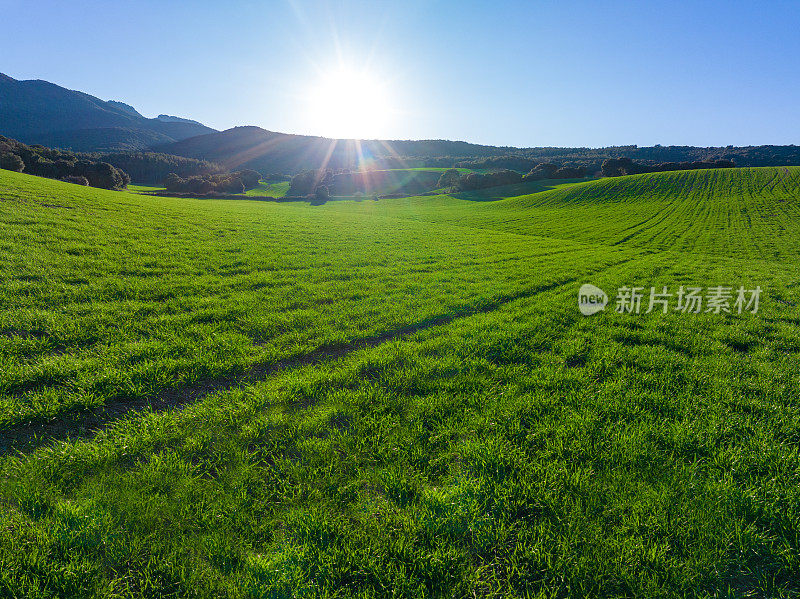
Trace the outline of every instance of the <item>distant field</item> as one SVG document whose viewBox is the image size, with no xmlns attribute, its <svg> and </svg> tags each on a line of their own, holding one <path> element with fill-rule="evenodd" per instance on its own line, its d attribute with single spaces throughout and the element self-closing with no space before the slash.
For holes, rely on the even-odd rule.
<svg viewBox="0 0 800 599">
<path fill-rule="evenodd" d="M 800 168 L 759 168 L 661 173 L 592 181 L 549 181 L 463 194 L 324 204 L 184 200 L 108 192 L 0 170 L 0 596 L 493 597 L 797 597 L 800 586 Z M 759 314 L 616 314 L 613 306 L 587 319 L 577 311 L 577 292 L 582 283 L 593 283 L 613 295 L 619 287 L 742 285 L 764 289 Z"/>
<path fill-rule="evenodd" d="M 370 188 L 368 195 L 376 194 L 380 195 L 397 193 L 399 189 L 407 185 L 410 180 L 417 180 L 420 174 L 431 176 L 419 180 L 424 189 L 434 189 L 440 174 L 449 169 L 439 168 L 412 168 L 410 169 L 389 169 L 377 171 L 366 171 L 362 174 L 367 175 L 371 173 L 379 179 Z M 586 180 L 548 180 L 538 181 L 500 188 L 495 188 L 470 193 L 476 199 L 499 199 L 499 194 L 514 195 L 519 195 L 538 192 Z M 255 188 L 247 191 L 243 196 L 266 196 L 278 198 L 284 197 L 288 192 L 291 182 L 284 181 L 280 182 L 262 182 Z M 127 190 L 138 193 L 146 193 L 160 191 L 164 191 L 163 187 L 136 185 L 129 185 Z M 351 197 L 353 190 L 348 188 L 343 190 L 349 193 L 339 193 L 339 190 L 333 189 L 336 196 Z M 391 173 L 397 175 L 408 174 L 408 177 L 394 176 L 387 180 L 382 178 L 385 173 Z M 455 169 L 461 172 L 471 172 L 471 169 Z"/>
<path fill-rule="evenodd" d="M 564 188 L 580 183 L 588 181 L 590 179 L 547 179 L 541 180 L 531 181 L 510 185 L 495 187 L 473 191 L 456 193 L 452 196 L 458 199 L 466 199 L 477 201 L 498 200 L 518 196 L 528 195 L 545 191 Z"/>
<path fill-rule="evenodd" d="M 350 196 L 356 193 L 362 193 L 370 196 L 375 194 L 379 195 L 398 194 L 408 195 L 435 190 L 442 173 L 437 170 L 425 169 L 388 169 L 386 170 L 376 170 L 356 171 L 334 175 L 333 180 L 329 187 L 332 195 L 343 196 Z"/>
<path fill-rule="evenodd" d="M 280 182 L 273 182 L 269 183 L 265 182 L 261 182 L 257 188 L 247 191 L 245 195 L 248 196 L 261 196 L 282 197 L 286 195 L 290 186 L 290 182 L 286 181 L 282 181 Z"/>
<path fill-rule="evenodd" d="M 257 187 L 246 192 L 243 196 L 262 196 L 281 197 L 285 196 L 289 188 L 290 182 L 272 182 L 274 183 L 261 182 Z M 165 188 L 161 187 L 138 185 L 129 185 L 127 190 L 136 193 L 146 193 L 160 191 L 165 191 Z"/>
<path fill-rule="evenodd" d="M 131 184 L 127 187 L 128 191 L 139 193 L 146 193 L 160 191 L 165 191 L 165 187 L 139 185 Z"/>
<path fill-rule="evenodd" d="M 452 169 L 448 168 L 425 167 L 413 167 L 415 168 L 395 169 L 385 169 L 391 171 L 410 171 L 433 172 L 442 173 Z M 458 168 L 454 169 L 461 173 L 466 173 L 475 171 L 474 169 L 462 168 Z"/>
</svg>

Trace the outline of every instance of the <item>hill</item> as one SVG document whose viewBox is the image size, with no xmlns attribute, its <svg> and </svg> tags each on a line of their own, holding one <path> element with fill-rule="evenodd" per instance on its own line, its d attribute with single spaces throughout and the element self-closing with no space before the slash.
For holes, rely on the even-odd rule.
<svg viewBox="0 0 800 599">
<path fill-rule="evenodd" d="M 303 170 L 325 167 L 333 169 L 351 168 L 360 163 L 368 164 L 375 159 L 390 157 L 414 156 L 431 158 L 450 156 L 457 151 L 459 156 L 499 156 L 510 150 L 505 148 L 441 140 L 409 141 L 355 140 L 335 140 L 319 137 L 278 133 L 251 126 L 244 126 L 192 138 L 174 143 L 156 147 L 155 151 L 219 163 L 230 169 L 251 168 L 266 173 L 276 172 L 293 174 Z M 403 166 L 402 161 L 398 159 L 398 165 Z"/>
<path fill-rule="evenodd" d="M 576 184 L 490 202 L 480 193 L 310 204 L 158 198 L 97 190 L 0 170 L 0 563 L 0 596 L 172 595 L 221 596 L 468 596 L 793 596 L 800 593 L 800 452 L 800 406 L 797 402 L 800 306 L 800 168 L 758 168 L 645 174 Z M 686 313 L 673 309 L 628 314 L 614 310 L 617 289 L 740 286 L 764 289 L 758 311 Z M 610 293 L 610 307 L 588 319 L 577 312 L 578 289 L 589 282 Z"/>
<path fill-rule="evenodd" d="M 157 144 L 168 143 L 215 131 L 195 121 L 163 115 L 153 119 L 145 118 L 129 105 L 114 101 L 104 101 L 85 93 L 69 90 L 49 82 L 38 80 L 19 81 L 0 73 L 0 134 L 28 143 L 81 151 L 93 151 L 143 149 Z"/>
<path fill-rule="evenodd" d="M 635 248 L 641 251 L 680 252 L 782 261 L 791 261 L 800 255 L 797 242 L 800 237 L 800 167 L 717 169 L 655 173 L 604 179 L 564 186 L 546 193 L 519 195 L 501 201 L 468 209 L 448 199 L 435 215 L 436 223 L 449 222 L 519 234 Z M 429 212 L 409 208 L 407 213 L 399 204 L 391 209 L 404 218 L 427 219 Z M 467 193 L 456 195 L 465 200 L 481 197 Z M 496 196 L 503 188 L 486 190 Z"/>
<path fill-rule="evenodd" d="M 508 168 L 524 173 L 543 163 L 553 163 L 559 166 L 583 167 L 591 173 L 598 172 L 605 160 L 626 157 L 648 166 L 667 163 L 710 161 L 732 161 L 738 166 L 800 165 L 800 146 L 703 147 L 681 146 L 656 146 L 652 147 L 620 146 L 601 148 L 522 148 L 489 146 L 457 141 L 438 140 L 334 140 L 326 138 L 279 133 L 247 125 L 155 147 L 156 151 L 223 164 L 228 169 L 251 168 L 266 174 L 273 172 L 294 174 L 307 169 L 329 168 L 334 170 L 369 168 L 387 169 L 417 167 L 458 167 L 481 170 Z"/>
</svg>

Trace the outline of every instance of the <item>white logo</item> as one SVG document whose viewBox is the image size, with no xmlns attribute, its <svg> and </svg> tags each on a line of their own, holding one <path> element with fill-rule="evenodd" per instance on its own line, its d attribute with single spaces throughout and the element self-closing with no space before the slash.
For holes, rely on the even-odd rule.
<svg viewBox="0 0 800 599">
<path fill-rule="evenodd" d="M 578 298 L 579 311 L 585 316 L 590 316 L 605 309 L 608 302 L 608 297 L 602 289 L 590 284 L 585 284 L 580 287 Z"/>
<path fill-rule="evenodd" d="M 666 314 L 676 312 L 698 314 L 702 313 L 725 314 L 741 314 L 745 312 L 757 314 L 763 289 L 759 285 L 752 289 L 747 289 L 743 286 L 736 287 L 723 285 L 708 287 L 703 295 L 704 288 L 681 285 L 675 293 L 671 292 L 669 286 L 651 287 L 648 295 L 646 286 L 622 286 L 617 289 L 615 312 L 621 314 L 649 314 L 656 311 Z M 608 303 L 608 297 L 602 289 L 590 284 L 583 284 L 579 290 L 578 299 L 579 310 L 586 317 L 604 310 Z"/>
</svg>

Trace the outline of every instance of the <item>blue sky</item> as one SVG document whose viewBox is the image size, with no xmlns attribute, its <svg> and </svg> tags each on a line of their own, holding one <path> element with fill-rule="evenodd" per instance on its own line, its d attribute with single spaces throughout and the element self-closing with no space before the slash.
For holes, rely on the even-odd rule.
<svg viewBox="0 0 800 599">
<path fill-rule="evenodd" d="M 371 73 L 386 82 L 396 114 L 378 127 L 377 136 L 395 139 L 446 138 L 499 145 L 540 146 L 800 144 L 800 3 L 794 0 L 759 3 L 737 1 L 569 1 L 485 2 L 349 0 L 289 1 L 126 1 L 0 0 L 3 28 L 0 38 L 0 71 L 19 79 L 40 78 L 107 99 L 126 101 L 148 117 L 163 113 L 191 117 L 219 129 L 248 124 L 291 133 L 319 133 L 301 105 L 303 96 L 325 70 L 340 62 L 359 70 L 368 64 Z"/>
</svg>

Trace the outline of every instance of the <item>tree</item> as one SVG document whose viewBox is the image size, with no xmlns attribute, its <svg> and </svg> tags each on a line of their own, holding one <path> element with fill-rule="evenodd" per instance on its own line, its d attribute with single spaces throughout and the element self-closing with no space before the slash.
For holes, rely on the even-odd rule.
<svg viewBox="0 0 800 599">
<path fill-rule="evenodd" d="M 586 171 L 585 167 L 566 167 L 566 166 L 557 170 L 553 175 L 553 179 L 565 179 L 582 178 L 586 176 Z"/>
<path fill-rule="evenodd" d="M 312 203 L 317 204 L 324 204 L 329 200 L 330 196 L 329 188 L 325 185 L 320 185 L 315 188 L 314 194 L 314 199 Z"/>
<path fill-rule="evenodd" d="M 485 187 L 485 176 L 477 173 L 469 173 L 459 179 L 457 185 L 459 191 L 469 191 L 479 189 Z"/>
<path fill-rule="evenodd" d="M 0 169 L 10 170 L 16 172 L 21 172 L 25 169 L 25 164 L 21 157 L 15 154 L 9 153 L 0 155 Z"/>
<path fill-rule="evenodd" d="M 240 179 L 245 191 L 256 188 L 259 184 L 261 179 L 261 174 L 255 170 L 247 169 L 246 170 L 238 171 L 239 180 Z"/>
<path fill-rule="evenodd" d="M 538 164 L 522 178 L 524 182 L 554 178 L 555 173 L 559 170 L 559 166 L 552 163 L 543 163 Z"/>
<path fill-rule="evenodd" d="M 210 182 L 211 188 L 209 191 L 218 191 L 235 194 L 245 193 L 246 189 L 239 172 L 237 172 L 221 178 L 217 177 L 213 178 L 209 178 L 203 177 L 203 180 Z"/>
<path fill-rule="evenodd" d="M 192 177 L 187 180 L 188 187 L 187 192 L 194 194 L 203 195 L 208 193 L 214 191 L 214 185 L 212 181 L 199 177 Z"/>
<path fill-rule="evenodd" d="M 507 169 L 502 169 L 482 175 L 477 173 L 470 173 L 458 179 L 457 188 L 461 191 L 469 191 L 499 186 L 514 184 L 521 182 L 523 178 L 521 174 L 515 171 Z"/>
<path fill-rule="evenodd" d="M 454 169 L 449 169 L 442 173 L 438 181 L 437 186 L 439 188 L 451 188 L 456 186 L 461 176 L 458 170 L 453 168 Z"/>
<path fill-rule="evenodd" d="M 79 161 L 76 165 L 78 172 L 74 174 L 85 176 L 88 179 L 91 186 L 106 189 L 114 190 L 123 189 L 126 185 L 125 177 L 117 169 L 107 162 L 99 162 Z"/>
<path fill-rule="evenodd" d="M 317 172 L 313 170 L 306 170 L 294 176 L 291 181 L 290 188 L 287 195 L 294 196 L 304 196 L 310 194 L 313 190 L 317 176 Z"/>
<path fill-rule="evenodd" d="M 169 173 L 165 179 L 163 183 L 167 191 L 176 192 L 180 192 L 185 180 L 175 173 Z"/>
<path fill-rule="evenodd" d="M 485 177 L 485 187 L 491 187 L 507 185 L 520 183 L 522 180 L 522 175 L 514 170 L 506 169 L 502 169 L 488 173 Z"/>
<path fill-rule="evenodd" d="M 610 158 L 605 160 L 602 164 L 601 168 L 601 172 L 604 177 L 611 177 L 620 176 L 624 174 L 621 167 L 619 159 Z"/>
</svg>

